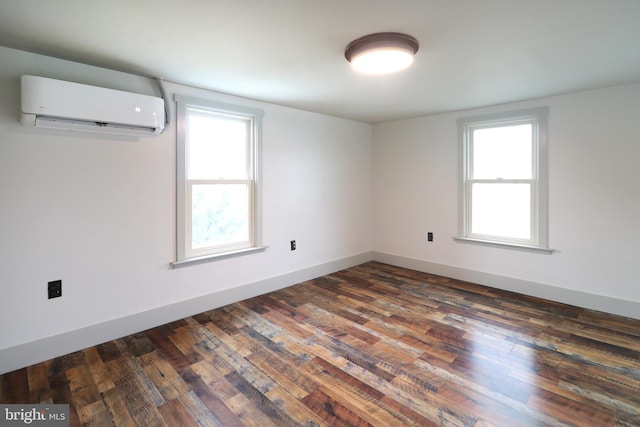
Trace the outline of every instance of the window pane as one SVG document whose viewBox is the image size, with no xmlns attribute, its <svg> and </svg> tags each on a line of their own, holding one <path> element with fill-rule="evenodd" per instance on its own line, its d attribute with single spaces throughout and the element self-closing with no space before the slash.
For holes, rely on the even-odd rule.
<svg viewBox="0 0 640 427">
<path fill-rule="evenodd" d="M 188 116 L 187 130 L 188 156 L 188 179 L 249 179 L 249 169 L 247 160 L 250 124 L 249 120 L 197 112 L 190 112 Z"/>
<path fill-rule="evenodd" d="M 249 184 L 212 184 L 208 185 L 192 185 L 192 248 L 197 249 L 207 247 L 230 244 L 236 242 L 244 242 L 249 240 Z"/>
<path fill-rule="evenodd" d="M 527 183 L 500 183 L 496 184 L 474 183 L 472 187 L 472 205 L 471 234 L 477 234 L 531 240 L 531 185 Z"/>
<path fill-rule="evenodd" d="M 498 178 L 509 179 L 532 179 L 532 125 L 528 124 L 518 125 L 473 130 L 472 157 L 472 179 L 494 179 Z"/>
</svg>

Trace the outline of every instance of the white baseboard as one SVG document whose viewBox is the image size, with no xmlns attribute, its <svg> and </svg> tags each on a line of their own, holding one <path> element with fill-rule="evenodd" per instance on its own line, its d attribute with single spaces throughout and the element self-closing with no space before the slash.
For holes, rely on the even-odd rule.
<svg viewBox="0 0 640 427">
<path fill-rule="evenodd" d="M 550 300 L 571 305 L 637 319 L 640 319 L 640 302 L 630 301 L 569 289 L 488 273 L 482 272 L 395 255 L 377 252 L 373 252 L 373 259 L 380 262 L 424 272 L 479 284 L 495 288 Z"/>
<path fill-rule="evenodd" d="M 305 281 L 373 260 L 373 252 L 366 252 L 360 254 L 273 277 L 204 296 L 176 303 L 57 335 L 0 350 L 0 374 L 5 373 L 119 338 L 151 328 L 239 301 L 277 290 Z"/>
</svg>

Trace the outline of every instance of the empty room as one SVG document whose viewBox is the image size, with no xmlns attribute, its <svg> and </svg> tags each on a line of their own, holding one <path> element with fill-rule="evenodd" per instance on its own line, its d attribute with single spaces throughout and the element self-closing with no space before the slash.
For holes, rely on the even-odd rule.
<svg viewBox="0 0 640 427">
<path fill-rule="evenodd" d="M 0 426 L 640 426 L 640 229 L 640 131 L 640 0 L 220 0 L 198 1 L 0 0 Z"/>
</svg>

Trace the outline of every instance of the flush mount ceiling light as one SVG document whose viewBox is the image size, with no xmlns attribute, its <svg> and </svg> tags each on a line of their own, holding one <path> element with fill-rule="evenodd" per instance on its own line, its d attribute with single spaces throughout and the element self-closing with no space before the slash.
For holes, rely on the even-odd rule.
<svg viewBox="0 0 640 427">
<path fill-rule="evenodd" d="M 345 58 L 351 63 L 353 68 L 360 72 L 370 74 L 387 74 L 400 71 L 410 66 L 413 62 L 414 54 L 419 50 L 419 44 L 416 39 L 406 34 L 391 32 L 369 34 L 355 40 L 348 45 L 345 51 Z"/>
</svg>

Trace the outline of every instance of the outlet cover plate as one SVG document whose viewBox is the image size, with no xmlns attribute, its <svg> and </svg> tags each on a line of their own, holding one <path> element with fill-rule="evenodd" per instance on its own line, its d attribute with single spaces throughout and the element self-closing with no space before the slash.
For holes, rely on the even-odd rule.
<svg viewBox="0 0 640 427">
<path fill-rule="evenodd" d="M 62 285 L 62 281 L 60 280 L 54 280 L 56 281 L 52 281 L 48 282 L 48 298 L 50 299 L 60 297 L 62 296 L 62 291 L 61 289 Z"/>
</svg>

